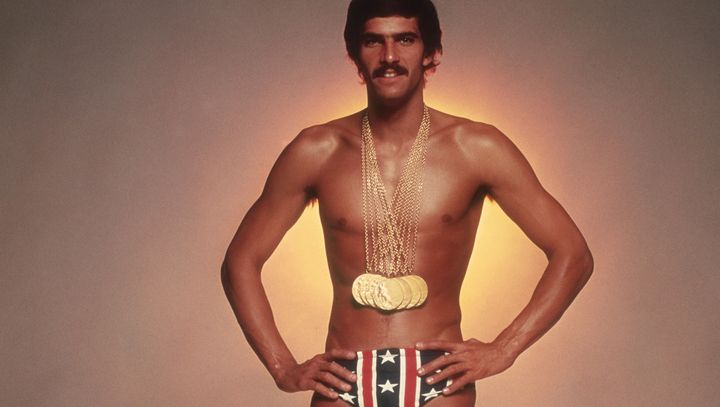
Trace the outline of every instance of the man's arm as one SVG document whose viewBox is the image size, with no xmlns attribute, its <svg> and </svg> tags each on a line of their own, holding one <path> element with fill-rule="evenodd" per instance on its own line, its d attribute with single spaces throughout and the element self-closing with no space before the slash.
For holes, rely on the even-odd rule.
<svg viewBox="0 0 720 407">
<path fill-rule="evenodd" d="M 510 140 L 495 128 L 482 126 L 479 130 L 480 136 L 468 137 L 467 149 L 477 156 L 471 168 L 489 188 L 491 195 L 506 213 L 547 256 L 548 264 L 529 302 L 507 328 L 491 343 L 483 343 L 474 339 L 461 343 L 450 343 L 442 341 L 428 341 L 417 345 L 422 349 L 440 348 L 451 353 L 421 368 L 421 374 L 444 368 L 442 373 L 427 377 L 433 383 L 453 376 L 454 382 L 444 393 L 449 394 L 476 380 L 502 372 L 513 364 L 515 359 L 554 325 L 560 318 L 590 277 L 593 267 L 592 256 L 582 235 L 570 217 L 562 207 L 541 185 L 526 159 Z"/>
<path fill-rule="evenodd" d="M 321 129 L 304 130 L 281 154 L 271 171 L 261 195 L 245 216 L 229 246 L 222 267 L 221 276 L 226 295 L 248 342 L 281 389 L 287 391 L 313 390 L 333 399 L 338 396 L 329 388 L 348 389 L 347 381 L 355 380 L 350 372 L 331 360 L 340 358 L 349 359 L 355 357 L 353 352 L 337 350 L 321 354 L 302 364 L 298 364 L 282 338 L 274 321 L 271 308 L 262 284 L 260 275 L 262 267 L 273 252 L 287 231 L 297 220 L 312 197 L 312 189 L 328 156 L 333 152 L 334 144 L 332 139 L 323 135 Z"/>
</svg>

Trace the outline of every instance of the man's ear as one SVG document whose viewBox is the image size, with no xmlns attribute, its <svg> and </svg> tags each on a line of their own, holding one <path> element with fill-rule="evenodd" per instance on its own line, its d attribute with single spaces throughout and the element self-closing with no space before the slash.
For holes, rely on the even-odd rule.
<svg viewBox="0 0 720 407">
<path fill-rule="evenodd" d="M 366 83 L 365 77 L 362 71 L 358 67 L 357 72 L 357 73 L 359 80 L 360 85 L 365 85 Z"/>
<path fill-rule="evenodd" d="M 349 55 L 346 56 L 348 60 L 356 70 L 359 80 L 359 84 L 361 85 L 365 85 L 366 83 L 364 75 L 360 67 L 356 61 Z"/>
<path fill-rule="evenodd" d="M 442 50 L 436 50 L 429 55 L 424 57 L 422 62 L 424 67 L 425 67 L 425 71 L 426 75 L 435 73 L 437 67 L 440 63 L 442 55 Z"/>
</svg>

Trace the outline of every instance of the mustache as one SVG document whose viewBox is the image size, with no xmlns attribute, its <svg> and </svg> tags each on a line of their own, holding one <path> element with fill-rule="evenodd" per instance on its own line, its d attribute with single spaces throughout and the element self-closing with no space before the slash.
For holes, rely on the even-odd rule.
<svg viewBox="0 0 720 407">
<path fill-rule="evenodd" d="M 391 69 L 395 71 L 399 75 L 405 75 L 408 73 L 407 69 L 399 65 L 394 65 L 384 64 L 372 72 L 372 77 L 380 77 L 384 76 L 385 72 L 386 71 Z"/>
</svg>

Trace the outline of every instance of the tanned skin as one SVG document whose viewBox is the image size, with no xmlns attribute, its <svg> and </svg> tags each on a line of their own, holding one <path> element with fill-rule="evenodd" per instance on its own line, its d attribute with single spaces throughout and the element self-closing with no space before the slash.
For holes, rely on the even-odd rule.
<svg viewBox="0 0 720 407">
<path fill-rule="evenodd" d="M 426 303 L 420 308 L 388 313 L 357 305 L 352 299 L 351 284 L 365 270 L 361 189 L 360 130 L 362 112 L 303 130 L 282 152 L 270 173 L 262 193 L 243 220 L 228 249 L 222 269 L 223 283 L 229 300 L 247 340 L 281 389 L 287 392 L 314 391 L 311 407 L 347 406 L 332 389 L 345 391 L 357 377 L 333 361 L 354 358 L 356 351 L 392 347 L 445 350 L 450 353 L 420 368 L 420 374 L 433 383 L 451 376 L 454 383 L 443 391 L 445 396 L 430 400 L 429 407 L 469 407 L 475 404 L 474 381 L 508 370 L 519 355 L 555 324 L 590 277 L 594 261 L 582 235 L 562 206 L 543 189 L 526 159 L 511 141 L 496 128 L 430 109 L 431 129 L 427 147 L 414 273 L 426 279 L 429 291 Z M 368 19 L 357 65 L 367 87 L 369 112 L 380 169 L 388 196 L 392 195 L 421 122 L 425 68 L 441 55 L 425 55 L 416 19 L 396 16 Z M 498 337 L 490 343 L 464 338 L 460 328 L 461 316 L 459 297 L 485 199 L 489 194 L 504 211 L 546 255 L 549 262 L 528 304 Z M 260 277 L 262 266 L 313 198 L 318 201 L 334 295 L 325 352 L 299 364 L 278 332 Z M 386 72 L 399 74 L 392 78 L 383 77 Z"/>
</svg>

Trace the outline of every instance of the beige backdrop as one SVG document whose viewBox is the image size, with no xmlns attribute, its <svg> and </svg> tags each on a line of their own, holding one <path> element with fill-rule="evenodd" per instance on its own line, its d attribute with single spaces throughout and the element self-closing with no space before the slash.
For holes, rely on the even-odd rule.
<svg viewBox="0 0 720 407">
<path fill-rule="evenodd" d="M 347 1 L 4 1 L 0 7 L 0 246 L 0 406 L 304 406 L 310 394 L 281 394 L 247 345 L 225 301 L 219 279 L 220 262 L 235 228 L 259 192 L 277 153 L 301 128 L 362 109 L 365 95 L 345 54 L 341 37 Z M 507 133 L 527 156 L 547 189 L 563 204 L 586 235 L 596 259 L 595 275 L 562 320 L 508 371 L 479 383 L 477 406 L 711 406 L 720 396 L 718 239 L 720 187 L 720 4 L 716 1 L 479 1 L 437 0 L 444 31 L 445 59 L 427 89 L 429 105 L 493 124 Z M 487 205 L 463 294 L 465 335 L 492 340 L 526 303 L 544 266 L 544 257 L 493 203 Z M 299 360 L 322 350 L 329 308 L 330 288 L 316 208 L 310 208 L 265 268 L 264 277 L 282 333 Z"/>
</svg>

